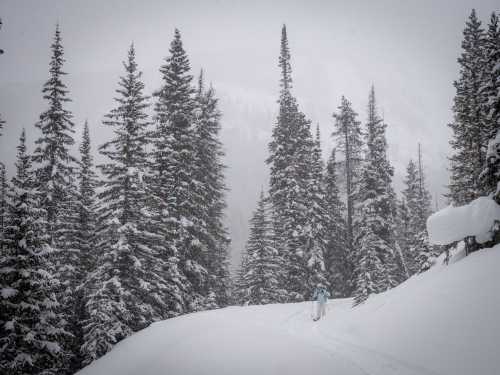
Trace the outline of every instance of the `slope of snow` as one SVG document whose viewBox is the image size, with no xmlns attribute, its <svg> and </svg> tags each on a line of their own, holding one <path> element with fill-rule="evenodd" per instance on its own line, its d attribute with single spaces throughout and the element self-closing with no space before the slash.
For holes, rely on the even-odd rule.
<svg viewBox="0 0 500 375">
<path fill-rule="evenodd" d="M 500 246 L 482 250 L 447 266 L 438 265 L 426 273 L 414 277 L 391 291 L 372 297 L 364 304 L 352 310 L 350 299 L 330 300 L 326 318 L 317 322 L 311 320 L 311 303 L 240 307 L 234 307 L 188 315 L 154 324 L 120 343 L 107 355 L 80 371 L 79 375 L 120 375 L 261 374 L 273 374 L 406 375 L 447 375 L 496 374 L 500 372 L 499 340 L 500 336 L 500 274 Z"/>
</svg>

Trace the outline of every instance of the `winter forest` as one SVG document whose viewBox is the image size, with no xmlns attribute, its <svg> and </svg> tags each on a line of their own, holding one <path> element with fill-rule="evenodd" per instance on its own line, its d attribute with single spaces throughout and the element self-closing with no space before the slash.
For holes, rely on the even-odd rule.
<svg viewBox="0 0 500 375">
<path fill-rule="evenodd" d="M 182 336 L 181 323 L 242 309 L 241 326 L 265 313 L 254 305 L 302 306 L 315 300 L 318 287 L 328 291 L 330 309 L 320 329 L 327 331 L 338 301 L 342 314 L 372 315 L 372 303 L 391 304 L 389 296 L 411 295 L 403 289 L 431 283 L 429 279 L 486 253 L 500 242 L 500 98 L 500 29 L 498 9 L 480 14 L 469 6 L 463 19 L 460 49 L 455 62 L 459 73 L 450 84 L 455 96 L 448 98 L 452 122 L 432 125 L 449 129 L 445 194 L 430 190 L 425 140 L 406 133 L 415 150 L 407 160 L 391 160 L 387 133 L 396 126 L 384 117 L 393 110 L 379 98 L 377 80 L 366 81 L 363 106 L 354 105 L 347 94 L 327 99 L 331 105 L 328 124 L 311 120 L 296 89 L 308 75 L 295 75 L 294 52 L 308 47 L 294 42 L 294 27 L 277 19 L 273 39 L 275 63 L 264 68 L 274 77 L 273 117 L 267 125 L 271 134 L 259 168 L 268 172 L 265 182 L 257 181 L 260 192 L 250 201 L 245 243 L 235 245 L 228 220 L 228 173 L 233 167 L 222 133 L 227 123 L 215 81 L 203 67 L 203 55 L 197 52 L 195 65 L 181 27 L 170 30 L 170 39 L 160 47 L 164 59 L 155 61 L 154 85 L 146 85 L 140 55 L 146 48 L 131 40 L 127 48 L 108 45 L 109 50 L 119 48 L 122 58 L 115 67 L 122 70 L 112 91 L 103 91 L 112 103 L 98 122 L 76 116 L 70 108 L 79 102 L 69 83 L 71 54 L 67 52 L 64 16 L 55 20 L 45 54 L 36 60 L 47 72 L 43 85 L 34 93 L 43 103 L 43 111 L 30 114 L 34 123 L 12 123 L 9 112 L 16 109 L 1 105 L 0 122 L 0 186 L 0 373 L 8 375 L 49 374 L 81 374 L 127 374 L 113 367 L 125 357 L 108 357 L 155 329 L 167 338 Z M 417 361 L 392 354 L 395 374 L 446 374 L 447 370 Z M 373 356 L 352 352 L 350 361 L 368 371 L 323 367 L 336 374 L 385 373 Z M 134 368 L 130 374 L 188 373 L 173 368 L 165 358 L 160 370 Z M 11 21 L 2 14 L 0 67 L 11 52 L 3 44 Z M 221 368 L 202 368 L 191 373 L 214 374 Z M 9 147 L 5 132 L 16 134 L 15 145 Z M 294 334 L 311 322 L 295 323 Z M 335 350 L 337 354 L 347 349 L 339 340 Z M 259 68 L 241 73 L 253 75 Z"/>
</svg>

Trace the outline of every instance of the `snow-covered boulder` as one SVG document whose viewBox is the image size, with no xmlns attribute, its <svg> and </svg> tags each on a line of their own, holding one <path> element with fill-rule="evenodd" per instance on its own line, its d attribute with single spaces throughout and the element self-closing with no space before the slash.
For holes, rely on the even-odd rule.
<svg viewBox="0 0 500 375">
<path fill-rule="evenodd" d="M 427 223 L 427 228 L 430 242 L 437 245 L 445 245 L 453 242 L 462 240 L 467 237 L 474 236 L 479 243 L 483 243 L 491 239 L 491 231 L 497 220 L 500 221 L 500 207 L 494 200 L 489 197 L 480 197 L 469 204 L 464 206 L 458 207 L 449 206 L 435 213 L 428 218 Z"/>
</svg>

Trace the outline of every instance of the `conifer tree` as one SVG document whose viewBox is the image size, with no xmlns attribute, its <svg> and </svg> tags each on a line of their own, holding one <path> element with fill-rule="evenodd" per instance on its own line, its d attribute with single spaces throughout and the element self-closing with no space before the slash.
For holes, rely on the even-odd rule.
<svg viewBox="0 0 500 375">
<path fill-rule="evenodd" d="M 33 156 L 33 165 L 35 176 L 35 189 L 38 195 L 37 200 L 46 214 L 41 217 L 43 241 L 55 251 L 50 259 L 55 265 L 55 275 L 61 283 L 58 293 L 58 300 L 62 305 L 67 321 L 71 320 L 74 314 L 74 290 L 78 281 L 74 271 L 78 264 L 78 253 L 74 247 L 76 218 L 76 186 L 74 178 L 74 173 L 76 169 L 76 159 L 71 155 L 70 150 L 74 143 L 73 136 L 74 131 L 71 112 L 66 107 L 67 103 L 71 101 L 68 95 L 68 90 L 63 80 L 66 74 L 63 70 L 63 65 L 65 61 L 60 30 L 57 25 L 51 49 L 52 54 L 49 66 L 49 78 L 45 83 L 42 90 L 43 98 L 48 102 L 48 107 L 40 116 L 35 126 L 41 131 L 40 137 L 35 141 L 36 145 Z"/>
<path fill-rule="evenodd" d="M 8 186 L 6 174 L 6 169 L 3 163 L 0 162 L 0 253 L 1 255 L 5 245 L 5 239 L 7 220 L 8 220 L 7 211 L 7 190 Z"/>
<path fill-rule="evenodd" d="M 26 153 L 25 134 L 23 129 L 18 148 L 16 167 L 16 174 L 12 180 L 12 194 L 9 208 L 10 218 L 7 232 L 9 247 L 2 255 L 0 269 L 1 280 L 0 321 L 2 325 L 2 334 L 0 338 L 0 371 L 5 374 L 60 374 L 66 371 L 65 366 L 67 355 L 64 351 L 63 341 L 68 335 L 64 328 L 65 320 L 60 311 L 60 307 L 55 292 L 60 284 L 54 276 L 54 268 L 49 260 L 52 250 L 45 241 L 41 219 L 45 214 L 38 201 L 39 195 L 35 188 L 35 176 L 31 168 L 31 156 Z"/>
<path fill-rule="evenodd" d="M 326 225 L 326 252 L 325 256 L 328 281 L 329 282 L 333 297 L 349 297 L 352 289 L 351 279 L 352 273 L 352 265 L 349 258 L 349 253 L 347 248 L 346 237 L 345 206 L 341 199 L 338 184 L 336 153 L 334 148 L 327 163 L 325 178 L 325 196 L 324 203 L 326 207 L 327 224 Z"/>
<path fill-rule="evenodd" d="M 482 111 L 485 122 L 486 128 L 484 132 L 486 136 L 486 144 L 490 139 L 494 139 L 500 126 L 500 28 L 497 14 L 494 11 L 491 15 L 490 22 L 485 36 L 484 47 L 485 67 L 483 71 L 483 85 L 481 89 L 483 109 Z"/>
<path fill-rule="evenodd" d="M 402 281 L 406 279 L 410 276 L 409 264 L 407 263 L 410 261 L 408 252 L 409 246 L 409 242 L 411 230 L 410 223 L 410 218 L 408 209 L 405 198 L 403 197 L 396 201 L 396 213 L 395 217 L 396 233 L 396 244 L 399 257 L 401 261 L 402 275 Z"/>
<path fill-rule="evenodd" d="M 407 175 L 404 182 L 406 186 L 403 195 L 405 200 L 408 213 L 408 221 L 406 235 L 406 247 L 404 250 L 405 258 L 409 274 L 411 275 L 427 269 L 431 259 L 435 254 L 435 250 L 428 242 L 428 236 L 426 230 L 426 221 L 431 212 L 431 197 L 425 186 L 425 178 L 423 168 L 417 166 L 411 159 L 407 168 Z"/>
<path fill-rule="evenodd" d="M 485 55 L 484 51 L 485 33 L 473 8 L 463 33 L 462 52 L 458 62 L 460 66 L 460 77 L 454 84 L 456 91 L 453 108 L 454 116 L 453 122 L 449 125 L 453 132 L 453 136 L 450 142 L 453 152 L 450 158 L 450 172 L 449 197 L 454 205 L 463 205 L 469 203 L 480 195 L 481 191 L 479 176 L 484 165 L 487 142 L 489 135 L 483 108 L 484 97 L 480 94 L 484 83 Z"/>
<path fill-rule="evenodd" d="M 283 297 L 283 291 L 280 290 L 278 277 L 280 274 L 280 264 L 278 251 L 273 245 L 271 226 L 266 206 L 266 199 L 262 190 L 255 212 L 250 221 L 250 232 L 243 256 L 238 278 L 236 295 L 238 296 L 239 303 L 246 304 L 266 304 L 279 302 Z"/>
<path fill-rule="evenodd" d="M 209 282 L 207 286 L 206 295 L 212 302 L 212 307 L 225 306 L 229 303 L 229 290 L 228 249 L 229 243 L 227 230 L 223 222 L 226 205 L 224 194 L 226 190 L 224 179 L 225 166 L 222 161 L 224 154 L 219 136 L 220 130 L 220 112 L 218 108 L 218 101 L 212 86 L 205 90 L 203 78 L 203 72 L 201 72 L 198 82 L 198 88 L 195 100 L 195 110 L 194 117 L 196 158 L 195 167 L 201 201 L 197 208 L 200 213 L 197 217 L 202 218 L 203 229 L 202 244 L 205 249 L 206 256 L 203 263 L 208 272 Z"/>
<path fill-rule="evenodd" d="M 79 281 L 75 288 L 74 296 L 75 302 L 74 311 L 70 321 L 73 327 L 72 331 L 74 334 L 72 344 L 75 355 L 71 363 L 73 372 L 81 368 L 81 363 L 83 359 L 80 352 L 80 348 L 84 344 L 83 339 L 83 323 L 89 318 L 85 307 L 85 303 L 87 299 L 87 294 L 91 289 L 89 282 L 89 275 L 96 269 L 98 252 L 96 248 L 97 243 L 96 236 L 96 211 L 97 211 L 95 190 L 98 183 L 96 174 L 94 170 L 93 159 L 91 152 L 91 148 L 89 130 L 87 121 L 85 121 L 82 138 L 82 142 L 79 149 L 80 153 L 80 167 L 78 173 L 77 222 L 75 226 L 74 247 L 78 254 L 78 266 L 74 269 L 75 275 L 75 279 Z"/>
<path fill-rule="evenodd" d="M 309 195 L 307 215 L 307 223 L 305 227 L 307 263 L 308 268 L 307 285 L 308 292 L 313 293 L 318 283 L 327 287 L 328 281 L 326 275 L 325 257 L 327 240 L 326 238 L 327 222 L 327 212 L 324 205 L 325 193 L 323 176 L 324 172 L 324 163 L 322 159 L 319 124 L 316 129 L 316 137 L 311 152 L 310 182 L 307 191 Z"/>
<path fill-rule="evenodd" d="M 163 219 L 170 232 L 165 234 L 165 241 L 171 247 L 166 254 L 174 263 L 173 269 L 178 269 L 185 281 L 176 288 L 185 292 L 178 295 L 177 313 L 199 310 L 203 309 L 208 287 L 208 271 L 206 267 L 207 249 L 203 247 L 202 237 L 206 234 L 206 225 L 199 211 L 199 204 L 203 201 L 199 187 L 200 182 L 196 180 L 196 137 L 193 114 L 195 107 L 194 90 L 191 84 L 193 78 L 190 73 L 190 64 L 182 43 L 180 32 L 176 29 L 170 47 L 170 55 L 160 69 L 163 83 L 160 89 L 154 94 L 157 100 L 155 108 L 156 129 L 154 133 L 154 141 L 153 190 L 161 201 L 168 216 Z"/>
<path fill-rule="evenodd" d="M 100 250 L 97 269 L 93 272 L 89 285 L 90 290 L 87 296 L 86 311 L 88 318 L 84 326 L 84 343 L 81 350 L 86 364 L 106 353 L 116 343 L 132 333 L 145 327 L 153 321 L 163 318 L 167 303 L 168 290 L 162 274 L 166 266 L 160 255 L 159 240 L 154 230 L 148 208 L 147 189 L 142 172 L 148 169 L 148 157 L 146 148 L 148 141 L 149 127 L 146 111 L 148 106 L 147 97 L 143 94 L 144 88 L 135 58 L 135 50 L 132 44 L 129 50 L 127 60 L 124 64 L 125 75 L 120 78 L 115 107 L 106 117 L 104 125 L 113 127 L 114 137 L 99 147 L 101 154 L 107 158 L 108 162 L 99 166 L 103 175 L 102 190 L 98 195 L 100 201 L 98 213 L 97 246 Z"/>
<path fill-rule="evenodd" d="M 481 182 L 484 194 L 493 194 L 493 198 L 500 204 L 500 195 L 498 189 L 498 183 L 500 180 L 500 140 L 498 131 L 500 128 L 500 28 L 498 24 L 498 16 L 494 13 L 492 13 L 486 37 L 485 48 L 486 61 L 485 80 L 486 82 L 482 92 L 484 97 L 484 106 L 483 111 L 487 121 L 489 137 L 486 158 L 485 167 L 481 175 Z"/>
<path fill-rule="evenodd" d="M 65 61 L 63 55 L 64 54 L 59 26 L 57 25 L 53 42 L 51 46 L 52 54 L 50 65 L 50 76 L 43 88 L 44 99 L 48 101 L 49 108 L 42 113 L 36 127 L 41 130 L 41 136 L 36 142 L 37 147 L 34 152 L 33 158 L 37 184 L 37 188 L 47 215 L 46 222 L 47 230 L 46 232 L 54 246 L 58 245 L 58 241 L 64 234 L 64 223 L 68 196 L 72 189 L 70 178 L 74 171 L 74 165 L 75 159 L 70 154 L 69 148 L 74 145 L 72 115 L 70 111 L 64 108 L 66 104 L 71 101 L 68 97 L 68 90 L 62 79 L 66 74 L 62 69 Z"/>
<path fill-rule="evenodd" d="M 78 222 L 77 245 L 80 260 L 78 270 L 80 280 L 85 280 L 86 275 L 90 274 L 95 269 L 97 262 L 97 253 L 95 248 L 96 240 L 96 212 L 97 208 L 96 195 L 96 189 L 98 185 L 98 180 L 94 168 L 89 129 L 87 121 L 85 121 L 82 138 L 82 142 L 79 149 L 81 157 L 78 179 L 79 188 L 78 197 Z"/>
<path fill-rule="evenodd" d="M 313 142 L 309 122 L 303 113 L 299 111 L 297 103 L 291 92 L 292 84 L 290 58 L 286 29 L 283 25 L 282 32 L 279 65 L 281 72 L 279 106 L 279 113 L 277 122 L 272 131 L 272 139 L 269 145 L 270 157 L 266 160 L 270 167 L 270 184 L 269 191 L 273 212 L 273 224 L 275 236 L 275 243 L 279 244 L 279 251 L 287 267 L 279 284 L 289 292 L 288 301 L 300 301 L 308 298 L 312 291 L 307 282 L 308 272 L 307 236 L 306 232 L 307 220 L 307 200 L 309 196 L 308 189 L 311 178 L 311 162 Z"/>
<path fill-rule="evenodd" d="M 385 134 L 386 126 L 377 114 L 374 87 L 372 86 L 369 97 L 366 142 L 367 147 L 359 183 L 356 195 L 359 200 L 358 208 L 361 214 L 354 219 L 354 224 L 358 229 L 355 239 L 355 244 L 357 251 L 357 257 L 355 273 L 356 279 L 355 304 L 359 303 L 366 299 L 370 293 L 378 293 L 397 285 L 399 273 L 397 267 L 395 249 L 395 230 L 393 214 L 395 196 L 391 186 L 393 171 L 386 156 L 387 144 Z"/>
<path fill-rule="evenodd" d="M 339 113 L 333 115 L 335 122 L 335 129 L 332 135 L 336 141 L 337 145 L 337 149 L 344 157 L 343 164 L 343 168 L 345 176 L 346 194 L 346 247 L 348 255 L 349 269 L 353 269 L 355 260 L 354 247 L 354 218 L 356 214 L 355 208 L 357 200 L 355 193 L 359 182 L 362 157 L 362 136 L 361 125 L 357 119 L 357 113 L 353 110 L 350 102 L 342 95 L 341 104 L 338 108 Z"/>
</svg>

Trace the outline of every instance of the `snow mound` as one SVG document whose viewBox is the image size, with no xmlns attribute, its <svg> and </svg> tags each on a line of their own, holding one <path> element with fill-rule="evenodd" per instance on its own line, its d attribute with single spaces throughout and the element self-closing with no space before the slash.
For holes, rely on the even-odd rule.
<svg viewBox="0 0 500 375">
<path fill-rule="evenodd" d="M 326 318 L 316 322 L 311 321 L 312 303 L 233 307 L 188 315 L 156 323 L 121 342 L 107 355 L 80 371 L 78 375 L 132 375 L 273 374 L 302 375 L 306 374 L 373 375 L 447 375 L 498 374 L 500 367 L 498 349 L 500 306 L 500 273 L 500 245 L 490 249 L 484 249 L 447 266 L 440 264 L 387 292 L 371 297 L 363 304 L 353 309 L 351 299 L 330 300 Z M 457 248 L 457 256 L 463 252 Z"/>
<path fill-rule="evenodd" d="M 430 216 L 427 221 L 427 228 L 430 242 L 437 245 L 445 245 L 453 242 L 462 240 L 469 236 L 476 236 L 479 243 L 482 243 L 491 239 L 491 232 L 496 220 L 500 220 L 500 207 L 494 200 L 489 197 L 480 197 L 469 204 L 464 206 L 458 207 L 449 206 L 444 209 L 437 212 Z"/>
</svg>

